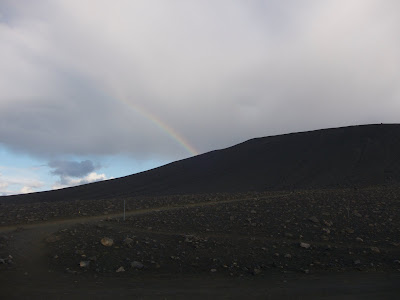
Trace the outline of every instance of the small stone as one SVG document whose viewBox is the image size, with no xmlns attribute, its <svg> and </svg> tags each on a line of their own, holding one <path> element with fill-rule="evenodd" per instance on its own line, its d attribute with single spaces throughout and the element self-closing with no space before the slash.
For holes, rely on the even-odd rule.
<svg viewBox="0 0 400 300">
<path fill-rule="evenodd" d="M 285 254 L 285 256 L 284 257 L 289 259 L 292 258 L 291 254 Z"/>
<path fill-rule="evenodd" d="M 213 273 L 217 272 L 218 271 L 214 268 L 209 271 Z"/>
<path fill-rule="evenodd" d="M 300 247 L 307 249 L 311 248 L 310 247 L 310 244 L 302 242 L 300 243 Z"/>
<path fill-rule="evenodd" d="M 356 240 L 358 242 L 363 242 L 363 239 L 359 237 L 356 237 L 355 241 Z"/>
<path fill-rule="evenodd" d="M 292 238 L 293 236 L 293 234 L 289 233 L 285 233 L 285 235 L 284 233 L 285 237 Z"/>
<path fill-rule="evenodd" d="M 313 216 L 308 219 L 308 220 L 314 223 L 319 223 L 318 217 L 317 219 L 315 216 Z"/>
<path fill-rule="evenodd" d="M 370 247 L 371 251 L 375 253 L 380 253 L 380 249 L 378 247 L 372 246 L 374 247 Z"/>
<path fill-rule="evenodd" d="M 354 233 L 354 229 L 350 228 L 346 228 L 345 231 L 350 234 Z"/>
<path fill-rule="evenodd" d="M 253 214 L 254 214 L 258 213 L 254 210 L 251 210 L 252 215 Z"/>
<path fill-rule="evenodd" d="M 330 234 L 331 231 L 329 230 L 331 229 L 325 228 L 321 229 L 327 234 Z"/>
<path fill-rule="evenodd" d="M 121 272 L 125 272 L 125 270 L 123 266 L 119 267 L 116 271 L 117 273 Z"/>
<path fill-rule="evenodd" d="M 139 270 L 144 268 L 144 266 L 141 262 L 137 261 L 133 261 L 132 263 L 131 261 L 131 267 L 135 269 L 139 269 Z"/>
<path fill-rule="evenodd" d="M 79 265 L 80 265 L 81 268 L 85 268 L 89 267 L 90 263 L 90 261 L 81 261 Z"/>
<path fill-rule="evenodd" d="M 254 268 L 253 273 L 255 275 L 259 275 L 261 273 L 261 269 L 257 268 Z"/>
<path fill-rule="evenodd" d="M 125 244 L 129 246 L 130 245 L 133 243 L 133 239 L 128 237 L 124 239 L 123 242 Z"/>
<path fill-rule="evenodd" d="M 354 263 L 356 265 L 358 265 L 362 262 L 359 260 L 355 260 Z"/>
<path fill-rule="evenodd" d="M 235 219 L 235 217 L 234 216 L 230 216 L 230 221 L 234 221 Z"/>
<path fill-rule="evenodd" d="M 114 242 L 113 241 L 111 238 L 105 237 L 101 239 L 101 244 L 104 246 L 108 247 L 112 246 Z"/>
</svg>

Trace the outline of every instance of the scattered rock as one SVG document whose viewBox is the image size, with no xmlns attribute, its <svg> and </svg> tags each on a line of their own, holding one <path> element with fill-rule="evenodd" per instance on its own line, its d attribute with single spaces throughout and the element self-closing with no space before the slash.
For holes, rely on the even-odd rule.
<svg viewBox="0 0 400 300">
<path fill-rule="evenodd" d="M 144 266 L 141 262 L 137 261 L 133 261 L 132 263 L 131 261 L 131 267 L 135 269 L 139 269 L 139 270 L 144 268 Z"/>
<path fill-rule="evenodd" d="M 333 222 L 331 221 L 329 221 L 323 220 L 323 222 L 326 226 L 330 227 L 333 226 Z"/>
<path fill-rule="evenodd" d="M 331 231 L 329 230 L 331 229 L 325 228 L 321 229 L 327 234 L 330 234 Z"/>
<path fill-rule="evenodd" d="M 66 268 L 65 271 L 67 273 L 72 274 L 76 274 L 79 272 L 72 270 L 71 270 L 68 268 Z"/>
<path fill-rule="evenodd" d="M 377 247 L 373 246 L 369 248 L 371 249 L 371 251 L 375 253 L 380 253 L 380 249 Z"/>
<path fill-rule="evenodd" d="M 346 228 L 345 231 L 346 232 L 350 234 L 354 233 L 354 229 L 350 228 Z"/>
<path fill-rule="evenodd" d="M 104 246 L 108 247 L 112 246 L 114 242 L 113 241 L 111 238 L 105 237 L 101 239 L 101 244 Z"/>
<path fill-rule="evenodd" d="M 116 271 L 117 273 L 121 272 L 125 272 L 125 270 L 123 266 L 119 267 Z"/>
<path fill-rule="evenodd" d="M 314 223 L 319 223 L 319 221 L 317 217 L 313 216 L 308 219 L 308 220 Z"/>
<path fill-rule="evenodd" d="M 363 239 L 359 237 L 356 237 L 355 241 L 356 240 L 358 242 L 363 242 Z"/>
<path fill-rule="evenodd" d="M 262 272 L 261 269 L 257 268 L 254 268 L 253 273 L 254 275 L 258 275 Z"/>
<path fill-rule="evenodd" d="M 322 235 L 321 238 L 322 240 L 327 241 L 329 240 L 329 237 L 325 235 Z"/>
<path fill-rule="evenodd" d="M 129 246 L 130 245 L 133 243 L 133 239 L 128 237 L 124 239 L 123 242 L 125 244 Z"/>
<path fill-rule="evenodd" d="M 90 263 L 90 261 L 81 261 L 79 265 L 80 265 L 81 268 L 85 268 L 89 267 Z"/>
<path fill-rule="evenodd" d="M 209 271 L 212 273 L 214 273 L 218 271 L 214 268 Z"/>
<path fill-rule="evenodd" d="M 311 245 L 307 243 L 301 242 L 300 245 L 300 247 L 307 249 L 309 249 Z"/>
</svg>

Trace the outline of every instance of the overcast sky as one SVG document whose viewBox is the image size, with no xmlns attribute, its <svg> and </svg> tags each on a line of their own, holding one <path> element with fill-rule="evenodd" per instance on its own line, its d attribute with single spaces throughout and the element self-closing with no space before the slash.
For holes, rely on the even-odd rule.
<svg viewBox="0 0 400 300">
<path fill-rule="evenodd" d="M 396 0 L 216 0 L 138 0 L 134 1 L 110 0 L 0 0 L 0 194 L 40 191 L 127 175 L 200 153 L 233 145 L 250 138 L 330 127 L 372 123 L 400 123 L 400 1 Z"/>
</svg>

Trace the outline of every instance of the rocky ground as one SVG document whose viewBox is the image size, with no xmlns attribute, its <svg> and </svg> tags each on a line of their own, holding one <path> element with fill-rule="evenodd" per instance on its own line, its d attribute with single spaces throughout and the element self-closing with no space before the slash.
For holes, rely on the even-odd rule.
<svg viewBox="0 0 400 300">
<path fill-rule="evenodd" d="M 74 273 L 91 273 L 99 275 L 132 276 L 146 272 L 154 274 L 203 273 L 221 273 L 227 276 L 260 276 L 269 271 L 313 273 L 323 271 L 400 272 L 400 200 L 396 191 L 384 189 L 367 190 L 311 191 L 276 195 L 260 194 L 249 197 L 228 195 L 213 198 L 208 205 L 190 205 L 168 209 L 161 209 L 140 215 L 128 216 L 124 222 L 121 218 L 106 218 L 90 224 L 86 223 L 63 229 L 49 239 L 50 263 L 53 268 Z"/>
<path fill-rule="evenodd" d="M 0 209 L 2 216 L 0 230 L 0 277 L 13 282 L 20 282 L 34 288 L 41 282 L 59 278 L 58 282 L 68 280 L 69 276 L 76 282 L 87 279 L 116 278 L 127 280 L 197 277 L 215 280 L 265 278 L 277 278 L 274 274 L 301 276 L 319 276 L 323 274 L 382 274 L 400 275 L 400 188 L 378 187 L 367 189 L 349 189 L 268 193 L 186 195 L 131 199 L 125 199 L 127 208 L 126 219 L 122 218 L 123 201 L 119 199 L 95 202 L 61 202 L 21 204 L 1 204 Z M 22 274 L 25 279 L 13 279 L 12 274 Z M 380 278 L 383 285 L 391 282 Z M 388 289 L 382 285 L 381 290 Z"/>
</svg>

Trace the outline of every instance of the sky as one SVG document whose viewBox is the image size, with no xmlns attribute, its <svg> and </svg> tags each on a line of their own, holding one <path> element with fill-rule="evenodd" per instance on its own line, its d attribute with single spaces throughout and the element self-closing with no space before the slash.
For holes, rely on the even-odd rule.
<svg viewBox="0 0 400 300">
<path fill-rule="evenodd" d="M 55 189 L 128 175 L 213 150 L 228 147 L 252 138 L 325 128 L 374 123 L 400 123 L 400 1 L 396 0 L 172 0 L 0 0 L 0 195 L 6 195 Z"/>
</svg>

